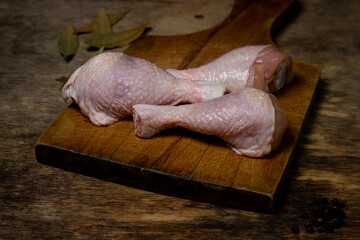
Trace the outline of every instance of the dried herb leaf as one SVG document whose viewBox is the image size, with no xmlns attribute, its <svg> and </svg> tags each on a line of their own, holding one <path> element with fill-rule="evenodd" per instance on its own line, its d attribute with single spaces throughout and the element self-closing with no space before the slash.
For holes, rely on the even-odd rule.
<svg viewBox="0 0 360 240">
<path fill-rule="evenodd" d="M 118 14 L 108 14 L 107 16 L 109 21 L 111 25 L 115 24 L 123 18 L 129 11 L 130 10 L 126 10 L 124 11 L 123 11 Z M 85 33 L 92 32 L 93 30 L 93 26 L 95 22 L 95 20 L 94 19 L 91 23 L 87 23 L 89 24 L 83 26 L 77 30 L 77 33 Z"/>
<path fill-rule="evenodd" d="M 99 48 L 98 51 L 95 52 L 92 57 L 93 57 L 100 54 L 104 52 L 105 47 L 103 46 Z"/>
<path fill-rule="evenodd" d="M 86 41 L 84 42 L 87 44 L 94 47 L 100 47 L 104 46 L 105 48 L 109 48 L 122 47 L 130 43 L 139 37 L 140 37 L 143 32 L 148 24 L 149 23 L 144 23 L 144 24 L 136 28 L 116 33 L 105 34 L 101 35 L 95 35 Z"/>
<path fill-rule="evenodd" d="M 78 49 L 79 45 L 79 41 L 74 29 L 74 28 L 71 22 L 70 21 L 65 30 L 60 37 L 59 41 L 58 42 L 58 50 L 64 57 L 66 59 L 70 56 L 75 55 Z"/>
<path fill-rule="evenodd" d="M 81 64 L 84 64 L 90 59 L 93 57 L 94 57 L 104 52 L 104 48 L 105 49 L 103 45 L 102 47 L 98 49 L 95 53 L 91 54 L 92 55 L 86 58 L 86 60 Z"/>
<path fill-rule="evenodd" d="M 112 33 L 112 28 L 104 8 L 101 8 L 95 21 L 93 25 L 93 34 L 96 35 L 101 35 L 105 34 Z"/>
<path fill-rule="evenodd" d="M 124 11 L 123 11 L 117 14 L 109 14 L 107 15 L 109 20 L 110 24 L 113 25 L 120 21 L 129 11 L 130 10 L 126 10 Z"/>
<path fill-rule="evenodd" d="M 64 84 L 68 81 L 69 77 L 63 76 L 61 77 L 56 79 L 56 81 L 58 81 Z"/>
<path fill-rule="evenodd" d="M 95 23 L 95 20 L 90 23 L 87 23 L 89 24 L 83 26 L 76 31 L 78 33 L 85 33 L 92 32 L 94 21 Z"/>
</svg>

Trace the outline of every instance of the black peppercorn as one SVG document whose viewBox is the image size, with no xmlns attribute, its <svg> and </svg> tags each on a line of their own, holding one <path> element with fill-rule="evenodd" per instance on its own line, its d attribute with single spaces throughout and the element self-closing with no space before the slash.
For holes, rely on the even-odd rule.
<svg viewBox="0 0 360 240">
<path fill-rule="evenodd" d="M 309 219 L 309 215 L 307 213 L 303 213 L 301 216 L 302 219 Z"/>
<path fill-rule="evenodd" d="M 324 224 L 324 228 L 327 233 L 333 233 L 334 232 L 334 228 L 330 226 L 331 225 L 327 222 L 325 223 Z"/>
<path fill-rule="evenodd" d="M 319 226 L 317 229 L 318 232 L 320 233 L 325 232 L 325 230 L 323 226 Z"/>
<path fill-rule="evenodd" d="M 330 221 L 329 222 L 330 228 L 331 226 L 334 230 L 335 229 L 339 228 L 339 225 L 337 219 L 333 219 Z"/>
<path fill-rule="evenodd" d="M 345 202 L 341 200 L 335 199 L 330 200 L 325 197 L 321 197 L 323 198 L 318 198 L 313 200 L 310 208 L 311 212 L 309 213 L 305 212 L 300 215 L 303 220 L 304 218 L 304 226 L 307 233 L 314 233 L 314 228 L 320 233 L 325 232 L 329 233 L 333 233 L 335 229 L 339 228 L 345 225 L 344 219 L 347 218 L 345 213 L 342 208 L 345 206 Z M 292 232 L 298 234 L 300 231 L 298 226 L 292 227 Z"/>
<path fill-rule="evenodd" d="M 318 222 L 318 218 L 314 217 L 313 216 L 310 220 L 312 224 L 316 224 Z"/>
<path fill-rule="evenodd" d="M 292 231 L 295 235 L 296 234 L 300 233 L 300 231 L 298 227 L 299 226 L 294 226 L 292 227 Z"/>
<path fill-rule="evenodd" d="M 333 217 L 338 217 L 340 213 L 340 208 L 338 206 L 332 205 L 330 209 L 331 215 Z"/>
<path fill-rule="evenodd" d="M 332 201 L 331 199 L 331 204 L 334 206 L 340 206 L 340 203 L 338 199 L 333 199 Z"/>
<path fill-rule="evenodd" d="M 339 200 L 339 205 L 341 208 L 345 207 L 345 201 L 341 200 Z"/>
<path fill-rule="evenodd" d="M 316 217 L 320 217 L 322 213 L 322 209 L 318 206 L 314 206 L 312 211 L 314 216 Z"/>
<path fill-rule="evenodd" d="M 312 225 L 310 221 L 306 221 L 304 225 L 307 230 L 313 227 L 312 226 Z"/>
<path fill-rule="evenodd" d="M 310 233 L 314 233 L 314 230 L 312 226 L 311 225 L 308 229 L 307 227 L 307 232 Z"/>
<path fill-rule="evenodd" d="M 328 203 L 328 199 L 326 197 L 322 197 L 324 198 L 321 198 L 320 202 L 322 203 L 320 204 L 327 205 Z"/>
<path fill-rule="evenodd" d="M 331 218 L 331 214 L 329 210 L 330 209 L 324 209 L 324 211 L 323 215 L 324 219 L 328 220 L 329 219 Z"/>
<path fill-rule="evenodd" d="M 320 206 L 320 202 L 319 199 L 314 199 L 312 202 L 312 206 Z"/>
<path fill-rule="evenodd" d="M 334 229 L 333 228 L 329 226 L 330 227 L 326 227 L 325 229 L 327 233 L 333 233 L 334 231 Z"/>
<path fill-rule="evenodd" d="M 321 217 L 317 219 L 317 224 L 319 225 L 323 225 L 324 223 L 323 217 L 322 219 Z"/>
<path fill-rule="evenodd" d="M 338 217 L 345 219 L 347 218 L 347 217 L 343 210 L 341 209 L 339 209 Z"/>
<path fill-rule="evenodd" d="M 343 218 L 338 217 L 337 220 L 336 218 L 337 223 L 340 227 L 345 225 L 345 223 L 343 219 Z"/>
</svg>

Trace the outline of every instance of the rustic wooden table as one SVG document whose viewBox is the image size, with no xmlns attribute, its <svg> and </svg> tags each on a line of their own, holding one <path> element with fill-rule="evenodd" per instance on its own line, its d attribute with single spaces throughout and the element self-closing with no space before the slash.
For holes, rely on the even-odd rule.
<svg viewBox="0 0 360 240">
<path fill-rule="evenodd" d="M 38 138 L 47 127 L 67 106 L 62 100 L 60 94 L 61 84 L 54 79 L 71 74 L 90 54 L 83 43 L 85 39 L 81 37 L 79 53 L 69 62 L 65 62 L 57 51 L 57 41 L 67 22 L 71 21 L 77 26 L 83 25 L 95 17 L 101 6 L 109 12 L 116 12 L 130 8 L 128 15 L 116 26 L 115 31 L 136 26 L 146 21 L 150 22 L 152 29 L 148 34 L 157 35 L 181 34 L 199 31 L 217 24 L 230 13 L 233 1 L 196 0 L 192 1 L 94 1 L 90 0 L 76 1 L 40 1 L 36 0 L 20 1 L 0 1 L 1 36 L 0 57 L 1 102 L 0 109 L 1 124 L 0 173 L 0 239 L 218 239 L 222 238 L 229 239 L 360 239 L 360 92 L 359 72 L 360 52 L 360 20 L 358 16 L 360 5 L 357 0 L 348 0 L 340 2 L 325 0 L 315 1 L 305 0 L 299 1 L 297 12 L 274 38 L 277 45 L 297 59 L 321 67 L 322 74 L 316 95 L 297 148 L 293 162 L 276 207 L 272 212 L 252 212 L 167 196 L 104 181 L 40 164 L 36 161 L 34 147 Z M 331 233 L 306 233 L 300 215 L 309 208 L 313 199 L 320 197 L 337 198 L 345 201 L 346 226 Z M 292 225 L 300 225 L 300 234 L 296 235 L 291 232 Z"/>
</svg>

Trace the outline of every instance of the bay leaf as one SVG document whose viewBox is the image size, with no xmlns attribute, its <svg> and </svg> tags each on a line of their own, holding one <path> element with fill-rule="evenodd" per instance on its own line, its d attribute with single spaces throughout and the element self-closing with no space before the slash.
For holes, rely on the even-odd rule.
<svg viewBox="0 0 360 240">
<path fill-rule="evenodd" d="M 104 52 L 105 47 L 103 46 L 101 47 L 94 53 L 92 57 L 93 57 L 100 54 Z"/>
<path fill-rule="evenodd" d="M 94 47 L 100 47 L 104 46 L 105 48 L 109 48 L 122 47 L 129 44 L 130 43 L 139 37 L 140 37 L 143 32 L 148 24 L 149 23 L 145 23 L 140 26 L 136 28 L 127 30 L 120 32 L 107 34 L 97 35 L 92 36 L 91 38 L 84 42 L 87 44 Z"/>
<path fill-rule="evenodd" d="M 110 24 L 113 25 L 120 21 L 129 11 L 129 9 L 126 10 L 121 12 L 117 14 L 109 14 L 107 15 L 109 20 Z"/>
<path fill-rule="evenodd" d="M 58 43 L 58 50 L 64 57 L 66 59 L 70 56 L 75 55 L 79 47 L 79 42 L 78 37 L 75 33 L 75 30 L 71 22 L 70 21 L 65 29 L 65 30 L 60 37 Z"/>
<path fill-rule="evenodd" d="M 98 15 L 94 22 L 93 27 L 92 25 L 93 29 L 92 30 L 94 35 L 101 35 L 105 34 L 112 33 L 112 28 L 104 8 L 101 8 L 99 11 Z"/>
<path fill-rule="evenodd" d="M 64 84 L 66 84 L 67 80 L 68 82 L 69 77 L 63 76 L 58 78 L 55 80 Z"/>
<path fill-rule="evenodd" d="M 92 22 L 85 25 L 79 28 L 76 32 L 79 33 L 85 33 L 92 32 L 94 22 L 96 21 L 94 19 Z"/>
<path fill-rule="evenodd" d="M 117 14 L 107 14 L 108 19 L 111 25 L 113 25 L 120 21 L 129 11 L 128 9 Z M 93 27 L 95 20 L 93 20 L 93 21 L 81 27 L 77 30 L 77 33 L 86 33 L 91 32 L 93 31 Z"/>
<path fill-rule="evenodd" d="M 86 60 L 81 64 L 84 64 L 89 60 L 94 57 L 104 52 L 105 49 L 103 45 L 102 47 L 100 47 L 97 51 L 92 54 L 90 54 L 92 55 L 86 58 Z"/>
</svg>

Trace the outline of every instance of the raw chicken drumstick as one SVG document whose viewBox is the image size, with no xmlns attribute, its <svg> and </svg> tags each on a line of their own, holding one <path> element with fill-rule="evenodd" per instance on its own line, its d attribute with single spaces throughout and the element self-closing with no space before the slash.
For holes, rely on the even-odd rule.
<svg viewBox="0 0 360 240">
<path fill-rule="evenodd" d="M 252 88 L 243 88 L 236 92 L 231 93 L 205 102 L 178 106 L 157 106 L 145 104 L 133 105 L 134 111 L 133 115 L 135 130 L 135 134 L 140 137 L 148 138 L 163 130 L 175 127 L 179 127 L 209 135 L 213 135 L 218 137 L 225 141 L 236 153 L 252 157 L 261 157 L 273 151 L 277 148 L 288 125 L 288 120 L 285 114 L 280 108 L 278 101 L 272 94 L 268 94 L 260 90 Z"/>
<path fill-rule="evenodd" d="M 289 83 L 293 77 L 291 57 L 287 54 L 270 45 L 255 45 L 253 46 L 247 46 L 235 49 L 204 65 L 196 68 L 182 70 L 168 69 L 167 71 L 177 77 L 195 80 L 207 80 L 224 83 L 230 93 L 245 87 L 254 87 L 270 93 L 279 90 L 285 83 Z"/>
<path fill-rule="evenodd" d="M 175 105 L 182 102 L 192 103 L 199 102 L 223 95 L 227 88 L 222 84 L 208 81 L 194 81 L 183 79 L 179 79 L 152 63 L 143 59 L 132 57 L 119 52 L 108 52 L 96 56 L 92 58 L 74 72 L 62 89 L 62 95 L 65 102 L 70 98 L 78 104 L 82 113 L 90 118 L 91 122 L 95 125 L 109 125 L 127 116 L 132 115 L 132 106 L 136 104 L 143 103 L 161 105 Z"/>
</svg>

